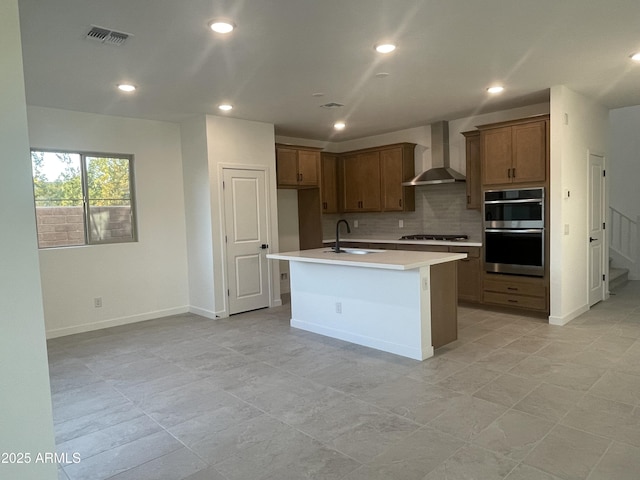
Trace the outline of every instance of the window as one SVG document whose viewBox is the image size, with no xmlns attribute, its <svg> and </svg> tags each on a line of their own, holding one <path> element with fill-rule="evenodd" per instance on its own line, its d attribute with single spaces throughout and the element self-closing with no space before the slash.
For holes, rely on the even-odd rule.
<svg viewBox="0 0 640 480">
<path fill-rule="evenodd" d="M 136 241 L 136 232 L 133 178 L 133 158 L 129 155 L 32 150 L 31 155 L 32 160 L 34 192 L 39 248 L 46 248 Z"/>
</svg>

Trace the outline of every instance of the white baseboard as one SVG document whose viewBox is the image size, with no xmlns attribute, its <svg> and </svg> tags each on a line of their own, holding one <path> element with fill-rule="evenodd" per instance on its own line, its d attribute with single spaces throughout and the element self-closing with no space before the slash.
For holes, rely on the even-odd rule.
<svg viewBox="0 0 640 480">
<path fill-rule="evenodd" d="M 193 306 L 189 306 L 188 309 L 189 313 L 191 313 L 210 319 L 215 319 L 220 317 L 216 314 L 216 312 L 208 310 Z"/>
<path fill-rule="evenodd" d="M 555 316 L 549 315 L 549 324 L 559 326 L 564 326 L 572 320 L 576 318 L 589 310 L 589 305 L 584 305 L 575 310 L 574 311 L 562 316 Z"/>
<path fill-rule="evenodd" d="M 47 330 L 46 335 L 47 339 L 51 339 L 74 334 L 87 332 L 112 327 L 165 317 L 189 312 L 189 306 L 182 306 L 169 309 L 161 310 L 123 317 L 116 318 L 90 323 L 72 326 L 49 330 Z"/>
</svg>

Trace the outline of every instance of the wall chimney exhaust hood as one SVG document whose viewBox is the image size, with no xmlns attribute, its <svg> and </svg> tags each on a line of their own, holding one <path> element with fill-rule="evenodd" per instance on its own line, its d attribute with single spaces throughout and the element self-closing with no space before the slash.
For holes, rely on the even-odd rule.
<svg viewBox="0 0 640 480">
<path fill-rule="evenodd" d="M 461 182 L 465 182 L 465 176 L 450 168 L 449 161 L 449 135 L 448 122 L 444 121 L 431 124 L 431 132 L 432 168 L 421 173 L 410 181 L 402 183 L 403 186 L 413 186 L 443 184 L 448 183 Z"/>
</svg>

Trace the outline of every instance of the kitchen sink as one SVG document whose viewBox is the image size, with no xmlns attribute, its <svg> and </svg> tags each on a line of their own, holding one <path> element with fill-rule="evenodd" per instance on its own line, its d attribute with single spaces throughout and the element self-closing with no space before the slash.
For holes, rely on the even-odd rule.
<svg viewBox="0 0 640 480">
<path fill-rule="evenodd" d="M 370 249 L 348 248 L 341 248 L 341 253 L 361 255 L 368 254 L 383 252 L 385 250 Z M 329 251 L 325 251 L 325 253 L 335 253 L 335 251 L 333 250 L 327 250 Z"/>
</svg>

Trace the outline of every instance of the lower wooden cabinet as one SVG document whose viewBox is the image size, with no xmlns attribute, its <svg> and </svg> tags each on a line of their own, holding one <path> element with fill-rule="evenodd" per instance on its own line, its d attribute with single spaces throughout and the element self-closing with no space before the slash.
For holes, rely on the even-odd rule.
<svg viewBox="0 0 640 480">
<path fill-rule="evenodd" d="M 457 261 L 457 282 L 458 286 L 457 297 L 459 301 L 479 303 L 482 299 L 480 249 L 480 247 L 468 246 L 426 245 L 422 244 L 394 244 L 395 248 L 402 250 L 438 252 L 466 253 L 468 258 Z M 378 248 L 382 249 L 389 248 L 389 244 L 369 244 L 371 248 Z"/>
<path fill-rule="evenodd" d="M 449 251 L 455 253 L 467 253 L 467 258 L 457 261 L 458 275 L 458 300 L 470 302 L 480 302 L 482 290 L 481 285 L 481 276 L 480 247 L 462 247 L 450 246 Z"/>
<path fill-rule="evenodd" d="M 493 274 L 487 273 L 484 278 L 483 283 L 483 303 L 504 306 L 520 308 L 544 312 L 548 311 L 548 294 L 546 285 L 543 278 L 524 277 L 517 277 L 510 275 Z"/>
</svg>

